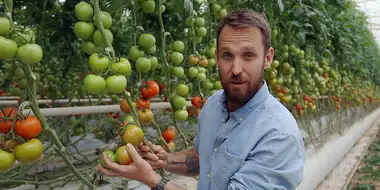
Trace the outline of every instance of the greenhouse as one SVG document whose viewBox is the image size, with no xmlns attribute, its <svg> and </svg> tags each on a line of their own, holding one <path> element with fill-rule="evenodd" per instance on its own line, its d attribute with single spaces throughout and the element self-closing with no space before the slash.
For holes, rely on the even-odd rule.
<svg viewBox="0 0 380 190">
<path fill-rule="evenodd" d="M 0 189 L 8 190 L 51 189 L 274 189 L 324 190 L 329 189 L 376 190 L 380 187 L 380 0 L 274 0 L 46 0 L 42 1 L 0 0 Z"/>
</svg>

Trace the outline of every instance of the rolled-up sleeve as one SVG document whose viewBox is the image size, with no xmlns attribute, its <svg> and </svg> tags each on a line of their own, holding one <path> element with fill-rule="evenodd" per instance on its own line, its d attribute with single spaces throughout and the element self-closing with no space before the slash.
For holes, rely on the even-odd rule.
<svg viewBox="0 0 380 190">
<path fill-rule="evenodd" d="M 304 158 L 304 152 L 298 140 L 293 135 L 275 134 L 261 140 L 256 147 L 252 150 L 242 166 L 232 177 L 228 189 L 231 190 L 246 190 L 250 189 L 261 190 L 267 189 L 288 190 L 293 190 L 300 184 L 303 178 Z"/>
</svg>

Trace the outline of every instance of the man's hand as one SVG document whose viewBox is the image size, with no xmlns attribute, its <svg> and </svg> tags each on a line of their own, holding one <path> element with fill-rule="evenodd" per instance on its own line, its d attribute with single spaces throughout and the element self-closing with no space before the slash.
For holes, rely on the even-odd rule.
<svg viewBox="0 0 380 190">
<path fill-rule="evenodd" d="M 168 154 L 161 145 L 154 145 L 150 142 L 148 142 L 148 146 L 143 145 L 143 143 L 141 143 L 138 147 L 140 151 L 140 155 L 149 163 L 154 170 L 161 168 L 166 166 L 168 162 Z M 150 153 L 151 148 L 149 147 L 153 147 L 152 148 L 153 153 Z"/>
<path fill-rule="evenodd" d="M 134 147 L 130 144 L 128 144 L 127 147 L 128 152 L 131 157 L 133 161 L 130 165 L 120 165 L 111 161 L 105 154 L 102 155 L 105 162 L 105 164 L 109 170 L 108 170 L 104 168 L 99 163 L 98 166 L 99 170 L 106 175 L 113 177 L 122 177 L 139 181 L 149 186 L 150 187 L 154 187 L 159 181 L 159 177 L 152 168 L 150 164 L 146 161 L 140 157 L 140 156 Z"/>
</svg>

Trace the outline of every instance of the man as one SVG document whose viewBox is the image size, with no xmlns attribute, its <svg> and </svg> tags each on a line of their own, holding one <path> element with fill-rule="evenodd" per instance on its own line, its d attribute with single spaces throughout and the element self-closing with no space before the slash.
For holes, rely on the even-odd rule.
<svg viewBox="0 0 380 190">
<path fill-rule="evenodd" d="M 122 166 L 106 161 L 112 171 L 107 171 L 100 167 L 101 171 L 110 176 L 121 176 L 137 180 L 157 189 L 181 189 L 172 183 L 157 176 L 153 170 L 162 167 L 170 172 L 187 176 L 199 176 L 198 189 L 202 190 L 209 189 L 249 190 L 266 189 L 295 189 L 301 182 L 303 177 L 304 155 L 304 145 L 295 120 L 288 110 L 269 93 L 267 85 L 263 78 L 264 70 L 270 66 L 273 60 L 274 50 L 270 45 L 270 29 L 264 16 L 246 9 L 242 9 L 231 13 L 220 22 L 217 33 L 217 45 L 216 54 L 220 78 L 224 90 L 219 91 L 210 97 L 198 116 L 198 126 L 193 149 L 172 154 L 165 152 L 163 147 L 152 145 L 155 154 L 149 153 L 149 147 L 141 145 L 139 147 L 141 158 L 133 146 L 128 145 L 128 149 L 134 161 L 130 166 Z M 156 186 L 165 186 L 160 188 Z"/>
</svg>

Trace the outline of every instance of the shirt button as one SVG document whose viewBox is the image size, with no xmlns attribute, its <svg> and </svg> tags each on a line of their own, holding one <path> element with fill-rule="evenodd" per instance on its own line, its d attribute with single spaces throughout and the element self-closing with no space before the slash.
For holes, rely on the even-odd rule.
<svg viewBox="0 0 380 190">
<path fill-rule="evenodd" d="M 217 148 L 214 148 L 214 152 L 217 152 Z"/>
<path fill-rule="evenodd" d="M 242 121 L 244 119 L 241 118 L 238 120 Z"/>
<path fill-rule="evenodd" d="M 210 173 L 208 173 L 207 176 L 207 178 L 210 178 Z"/>
<path fill-rule="evenodd" d="M 221 118 L 221 122 L 224 122 L 223 118 L 222 120 Z"/>
</svg>

